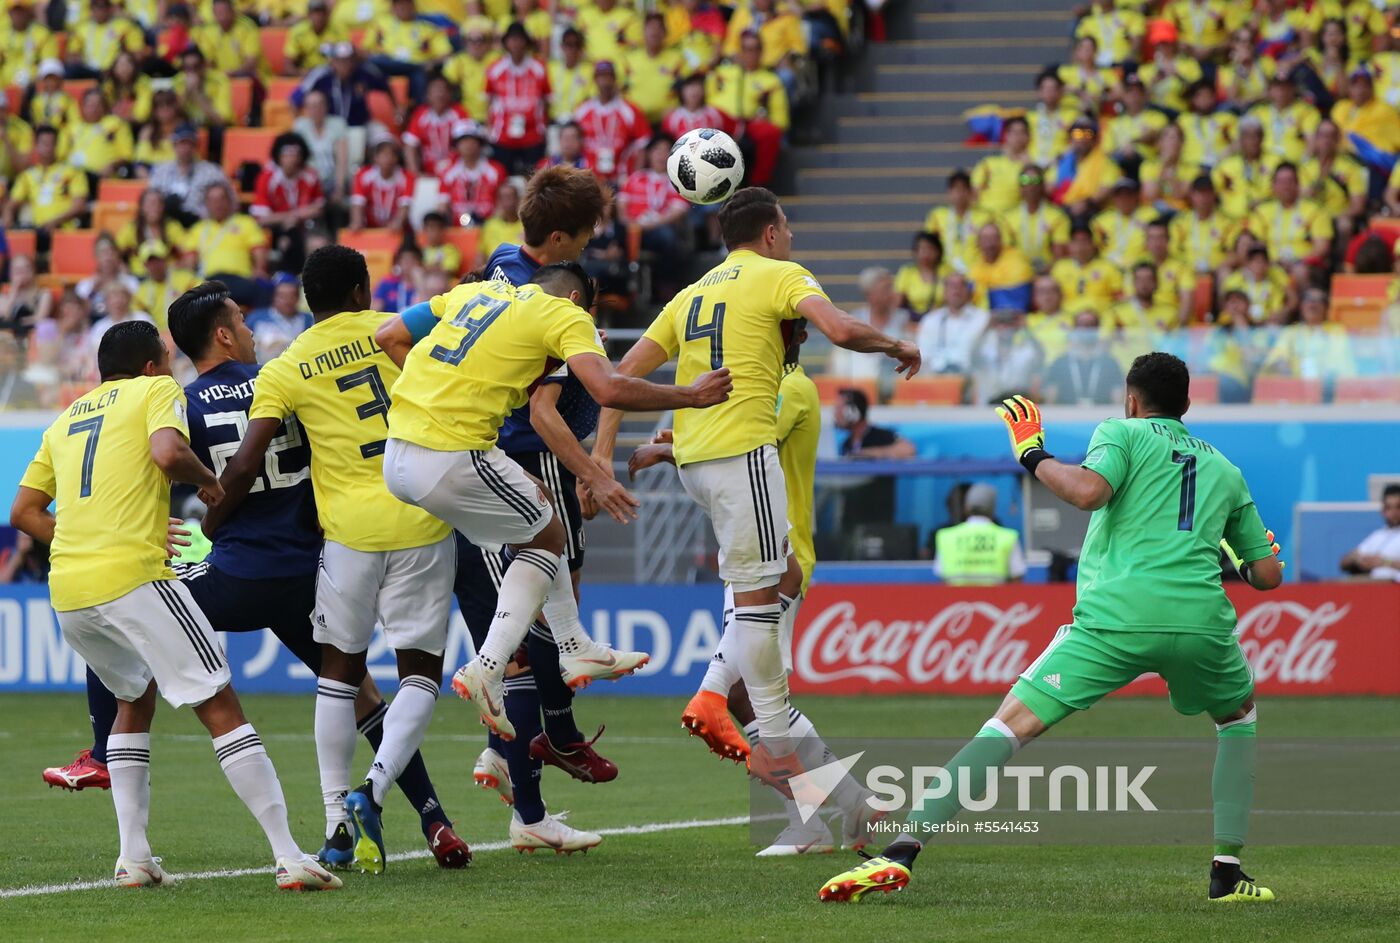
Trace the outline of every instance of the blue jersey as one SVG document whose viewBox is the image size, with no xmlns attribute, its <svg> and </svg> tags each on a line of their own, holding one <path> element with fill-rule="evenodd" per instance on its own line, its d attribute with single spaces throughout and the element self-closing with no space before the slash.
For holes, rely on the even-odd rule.
<svg viewBox="0 0 1400 943">
<path fill-rule="evenodd" d="M 268 446 L 264 467 L 239 508 L 216 533 L 209 561 L 219 570 L 241 579 L 257 579 L 315 574 L 322 544 L 309 474 L 310 450 L 299 423 L 291 416 Z M 187 387 L 190 445 L 201 461 L 218 475 L 237 451 L 245 434 L 259 366 L 227 361 L 201 375 Z"/>
<path fill-rule="evenodd" d="M 540 381 L 546 383 L 563 383 L 563 388 L 556 408 L 577 439 L 581 441 L 593 433 L 599 420 L 600 408 L 580 382 L 569 373 L 566 367 L 561 367 L 559 371 Z M 522 246 L 503 244 L 493 252 L 485 267 L 486 278 L 504 280 L 518 286 L 527 284 L 541 266 Z M 547 451 L 546 445 L 531 424 L 528 402 L 508 416 L 498 434 L 498 447 L 508 454 Z"/>
</svg>

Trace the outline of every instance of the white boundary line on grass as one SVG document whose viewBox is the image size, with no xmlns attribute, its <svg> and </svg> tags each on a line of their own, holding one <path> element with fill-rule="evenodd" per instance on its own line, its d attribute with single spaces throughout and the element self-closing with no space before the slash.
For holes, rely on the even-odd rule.
<svg viewBox="0 0 1400 943">
<path fill-rule="evenodd" d="M 750 819 L 747 815 L 712 819 L 696 819 L 597 829 L 596 833 L 603 836 L 643 835 L 663 832 L 749 824 Z M 51 895 L 69 892 L 114 888 L 109 878 L 102 881 L 83 881 L 0 889 L 0 899 Z M 262 867 L 205 871 L 181 874 L 172 873 L 168 876 L 175 882 L 193 881 L 259 875 L 272 876 L 274 868 L 267 866 Z M 472 845 L 473 854 L 500 851 L 511 847 L 509 842 L 498 841 Z M 413 851 L 392 854 L 387 857 L 392 862 L 432 857 L 427 848 Z"/>
</svg>

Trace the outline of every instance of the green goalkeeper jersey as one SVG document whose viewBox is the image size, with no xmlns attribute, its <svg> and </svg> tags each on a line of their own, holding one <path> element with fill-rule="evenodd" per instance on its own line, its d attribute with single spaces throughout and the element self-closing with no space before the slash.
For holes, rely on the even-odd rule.
<svg viewBox="0 0 1400 943">
<path fill-rule="evenodd" d="M 1210 634 L 1233 633 L 1237 616 L 1220 583 L 1220 541 L 1223 536 L 1245 562 L 1269 557 L 1272 547 L 1241 472 L 1212 445 L 1190 434 L 1180 419 L 1160 418 L 1110 419 L 1097 426 L 1083 465 L 1103 476 L 1114 489 L 1111 500 L 1092 515 L 1079 562 L 1074 624 L 1086 628 Z"/>
</svg>

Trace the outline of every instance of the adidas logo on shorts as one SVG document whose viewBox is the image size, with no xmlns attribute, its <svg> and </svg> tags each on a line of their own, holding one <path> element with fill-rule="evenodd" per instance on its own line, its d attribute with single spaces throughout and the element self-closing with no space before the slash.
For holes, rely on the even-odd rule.
<svg viewBox="0 0 1400 943">
<path fill-rule="evenodd" d="M 1044 676 L 1042 680 L 1053 687 L 1057 690 L 1061 690 L 1061 677 L 1059 673 L 1055 673 Z"/>
</svg>

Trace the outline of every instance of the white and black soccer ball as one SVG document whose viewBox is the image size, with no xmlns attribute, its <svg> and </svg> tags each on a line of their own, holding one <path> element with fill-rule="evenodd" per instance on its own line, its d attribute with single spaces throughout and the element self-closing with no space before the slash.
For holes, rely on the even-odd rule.
<svg viewBox="0 0 1400 943">
<path fill-rule="evenodd" d="M 711 204 L 723 201 L 739 188 L 745 172 L 743 156 L 735 140 L 723 131 L 711 128 L 702 128 L 687 132 L 676 141 L 667 162 L 668 175 L 673 186 L 679 194 L 693 204 Z"/>
</svg>

